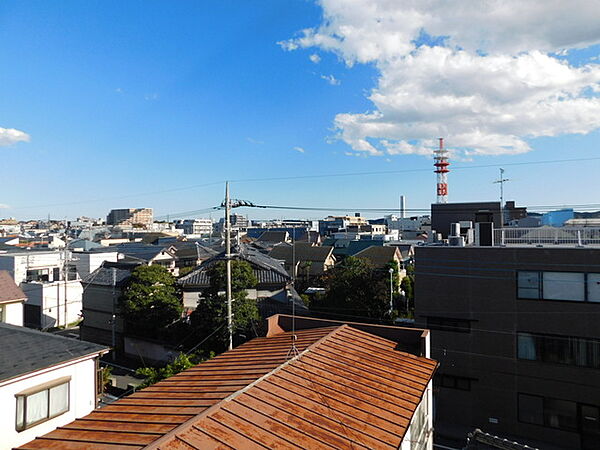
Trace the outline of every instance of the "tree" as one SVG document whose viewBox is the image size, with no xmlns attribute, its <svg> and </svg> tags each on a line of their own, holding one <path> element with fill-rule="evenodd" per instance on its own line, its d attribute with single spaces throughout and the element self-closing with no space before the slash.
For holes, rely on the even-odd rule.
<svg viewBox="0 0 600 450">
<path fill-rule="evenodd" d="M 355 316 L 359 318 L 364 317 L 376 319 L 390 319 L 390 292 L 388 267 L 383 270 L 377 270 L 367 259 L 352 257 L 347 257 L 343 262 L 326 272 L 323 278 L 326 290 L 324 294 L 316 297 L 309 306 L 312 310 L 333 315 L 337 313 L 341 316 Z"/>
<path fill-rule="evenodd" d="M 134 269 L 121 299 L 121 312 L 125 322 L 127 331 L 142 337 L 157 337 L 169 325 L 181 317 L 183 309 L 181 301 L 177 295 L 177 290 L 175 286 L 175 279 L 167 269 L 158 265 L 142 265 Z"/>
<path fill-rule="evenodd" d="M 184 370 L 193 366 L 196 362 L 192 361 L 192 359 L 184 353 L 180 353 L 174 361 L 161 368 L 150 367 L 138 368 L 136 371 L 136 375 L 145 377 L 145 381 L 137 387 L 141 389 L 156 383 L 157 382 L 174 375 Z"/>
<path fill-rule="evenodd" d="M 199 301 L 196 309 L 191 316 L 192 326 L 198 330 L 198 335 L 206 339 L 201 348 L 207 351 L 214 351 L 219 354 L 227 348 L 228 339 L 227 318 L 227 302 L 224 293 L 226 289 L 226 261 L 220 261 L 212 266 L 209 270 L 210 287 L 203 294 Z M 232 296 L 233 330 L 235 341 L 240 342 L 251 336 L 253 326 L 259 319 L 259 313 L 255 300 L 247 298 L 247 289 L 254 288 L 257 284 L 251 265 L 245 261 L 232 260 Z"/>
<path fill-rule="evenodd" d="M 404 292 L 409 305 L 409 310 L 414 308 L 414 287 L 415 277 L 414 268 L 414 264 L 408 264 L 406 267 L 407 276 L 402 279 L 401 288 Z"/>
</svg>

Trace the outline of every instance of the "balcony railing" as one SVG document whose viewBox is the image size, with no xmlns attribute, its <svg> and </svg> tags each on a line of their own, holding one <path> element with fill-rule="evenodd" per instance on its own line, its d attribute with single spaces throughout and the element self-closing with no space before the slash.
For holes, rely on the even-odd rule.
<svg viewBox="0 0 600 450">
<path fill-rule="evenodd" d="M 600 245 L 600 227 L 537 227 L 533 228 L 504 228 L 494 230 L 494 245 L 572 245 L 577 246 Z"/>
</svg>

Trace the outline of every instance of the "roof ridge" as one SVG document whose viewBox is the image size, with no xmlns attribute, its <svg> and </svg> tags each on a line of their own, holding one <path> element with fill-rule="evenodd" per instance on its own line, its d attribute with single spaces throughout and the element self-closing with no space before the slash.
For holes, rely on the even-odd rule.
<svg viewBox="0 0 600 450">
<path fill-rule="evenodd" d="M 171 438 L 175 436 L 180 432 L 186 430 L 199 420 L 207 417 L 214 412 L 219 410 L 225 404 L 233 400 L 264 380 L 296 361 L 319 345 L 348 327 L 346 324 L 342 324 L 310 345 L 297 355 L 281 364 L 276 367 L 256 380 L 231 394 L 173 429 L 158 439 L 146 445 L 144 449 L 159 449 L 161 444 L 168 442 Z"/>
</svg>

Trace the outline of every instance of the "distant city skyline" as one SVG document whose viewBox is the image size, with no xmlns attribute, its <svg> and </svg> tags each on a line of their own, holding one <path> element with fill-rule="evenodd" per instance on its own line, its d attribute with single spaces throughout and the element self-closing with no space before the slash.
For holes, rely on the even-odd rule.
<svg viewBox="0 0 600 450">
<path fill-rule="evenodd" d="M 232 196 L 259 204 L 359 209 L 397 207 L 400 194 L 406 196 L 408 209 L 427 207 L 435 201 L 435 176 L 430 153 L 438 137 L 444 137 L 450 151 L 449 202 L 498 200 L 498 167 L 506 168 L 505 198 L 521 205 L 596 204 L 595 182 L 600 168 L 600 121 L 600 29 L 592 2 L 575 2 L 567 8 L 558 4 L 507 2 L 454 9 L 434 1 L 426 11 L 402 2 L 347 2 L 342 0 L 266 2 L 167 2 L 63 1 L 60 8 L 45 1 L 18 2 L 11 0 L 0 3 L 0 50 L 4 62 L 0 77 L 3 93 L 0 103 L 0 153 L 3 164 L 0 194 L 0 217 L 24 219 L 103 217 L 114 208 L 150 207 L 158 217 L 217 206 L 224 197 L 224 180 L 232 180 Z M 239 209 L 254 219 L 284 217 L 321 218 L 328 212 L 255 210 Z M 368 173 L 363 175 L 296 178 L 310 175 Z M 580 160 L 545 164 L 539 161 Z"/>
</svg>

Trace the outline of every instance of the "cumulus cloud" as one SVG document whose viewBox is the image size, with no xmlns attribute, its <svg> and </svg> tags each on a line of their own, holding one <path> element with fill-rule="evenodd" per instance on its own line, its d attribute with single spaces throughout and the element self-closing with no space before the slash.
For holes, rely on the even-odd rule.
<svg viewBox="0 0 600 450">
<path fill-rule="evenodd" d="M 341 82 L 332 75 L 320 75 L 320 78 L 326 81 L 331 85 L 338 86 L 336 85 L 340 85 Z"/>
<path fill-rule="evenodd" d="M 317 54 L 311 54 L 309 57 L 310 61 L 316 64 L 317 64 L 321 61 L 321 57 Z"/>
<path fill-rule="evenodd" d="M 339 113 L 334 120 L 337 136 L 350 145 L 354 152 L 370 155 L 399 154 L 430 154 L 438 136 L 444 136 L 455 153 L 467 157 L 480 154 L 515 154 L 529 151 L 528 138 L 576 133 L 587 133 L 600 127 L 600 66 L 592 61 L 576 66 L 567 63 L 569 50 L 600 43 L 600 21 L 596 19 L 597 2 L 575 0 L 567 6 L 560 0 L 537 2 L 478 0 L 451 2 L 440 0 L 379 0 L 321 0 L 324 20 L 318 27 L 302 30 L 298 36 L 280 44 L 287 50 L 314 48 L 334 52 L 350 67 L 358 63 L 372 63 L 379 73 L 376 85 L 369 94 L 374 109 L 365 113 Z"/>
<path fill-rule="evenodd" d="M 8 146 L 20 142 L 30 142 L 30 136 L 26 133 L 22 131 L 16 129 L 8 128 L 0 128 L 0 146 Z"/>
<path fill-rule="evenodd" d="M 297 146 L 293 147 L 293 150 L 300 153 L 305 153 L 305 149 L 301 147 Z"/>
</svg>

